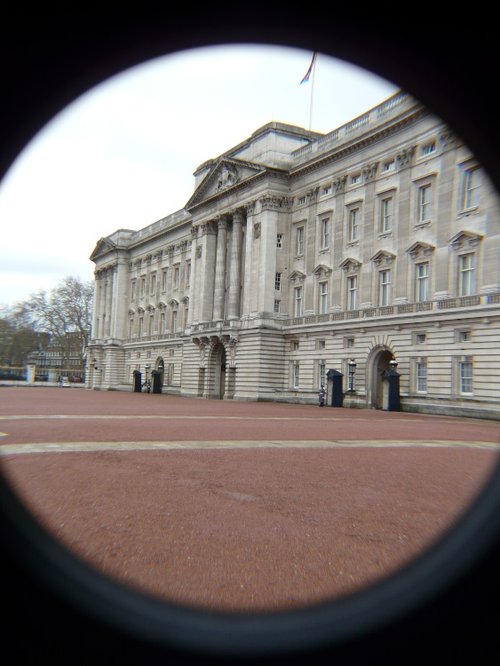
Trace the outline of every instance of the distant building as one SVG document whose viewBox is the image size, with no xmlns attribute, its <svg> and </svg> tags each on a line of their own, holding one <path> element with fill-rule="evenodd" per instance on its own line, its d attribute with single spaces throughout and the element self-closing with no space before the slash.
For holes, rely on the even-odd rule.
<svg viewBox="0 0 500 666">
<path fill-rule="evenodd" d="M 498 416 L 500 405 L 500 204 L 492 185 L 470 151 L 448 127 L 405 93 L 401 93 L 326 135 L 275 122 L 269 123 L 240 144 L 197 168 L 194 193 L 183 209 L 138 231 L 119 230 L 99 241 L 91 257 L 96 266 L 93 338 L 88 350 L 88 383 L 94 388 L 131 390 L 133 370 L 161 372 L 164 392 L 214 398 L 303 402 L 316 402 L 319 384 L 327 385 L 328 369 L 342 373 L 345 406 L 382 407 L 382 374 L 392 359 L 398 362 L 402 409 Z"/>
</svg>

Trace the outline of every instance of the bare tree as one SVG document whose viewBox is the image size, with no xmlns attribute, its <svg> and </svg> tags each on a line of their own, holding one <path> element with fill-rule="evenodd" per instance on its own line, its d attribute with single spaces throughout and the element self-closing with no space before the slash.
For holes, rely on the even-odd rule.
<svg viewBox="0 0 500 666">
<path fill-rule="evenodd" d="M 83 282 L 78 278 L 70 276 L 63 279 L 58 286 L 48 292 L 43 290 L 31 295 L 29 299 L 16 305 L 18 310 L 24 313 L 33 323 L 36 330 L 48 333 L 52 341 L 58 344 L 66 357 L 72 352 L 78 352 L 82 360 L 88 343 L 91 329 L 93 293 L 93 282 Z"/>
</svg>

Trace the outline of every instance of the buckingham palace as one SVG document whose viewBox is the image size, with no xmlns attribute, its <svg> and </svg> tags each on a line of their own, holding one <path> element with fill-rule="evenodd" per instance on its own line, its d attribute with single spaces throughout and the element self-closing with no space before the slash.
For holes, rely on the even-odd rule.
<svg viewBox="0 0 500 666">
<path fill-rule="evenodd" d="M 194 173 L 194 192 L 183 208 L 139 230 L 120 229 L 98 241 L 90 259 L 95 263 L 95 293 L 92 339 L 88 349 L 87 383 L 90 388 L 105 390 L 133 390 L 135 376 L 158 377 L 162 393 L 205 398 L 317 403 L 320 385 L 328 389 L 327 404 L 331 404 L 332 373 L 341 381 L 342 404 L 347 407 L 383 408 L 383 372 L 397 369 L 401 406 L 403 410 L 491 417 L 500 417 L 500 201 L 484 170 L 457 135 L 413 98 L 402 91 L 327 135 L 272 121 L 223 154 L 200 165 Z"/>
</svg>

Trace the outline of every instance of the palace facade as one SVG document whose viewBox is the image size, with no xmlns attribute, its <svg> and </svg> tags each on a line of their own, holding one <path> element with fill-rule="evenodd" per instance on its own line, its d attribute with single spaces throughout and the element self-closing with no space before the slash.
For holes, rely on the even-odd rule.
<svg viewBox="0 0 500 666">
<path fill-rule="evenodd" d="M 316 402 L 321 383 L 332 392 L 329 369 L 341 377 L 344 406 L 383 407 L 383 372 L 396 360 L 403 410 L 499 417 L 500 411 L 500 204 L 496 191 L 470 151 L 448 127 L 407 94 L 399 93 L 357 118 L 325 135 L 276 122 L 267 124 L 242 143 L 196 169 L 194 193 L 184 208 L 138 231 L 120 229 L 99 241 L 90 258 L 96 264 L 93 337 L 88 349 L 88 383 L 91 388 L 131 390 L 135 369 L 146 379 L 154 369 L 160 374 L 163 393 L 224 399 Z"/>
</svg>

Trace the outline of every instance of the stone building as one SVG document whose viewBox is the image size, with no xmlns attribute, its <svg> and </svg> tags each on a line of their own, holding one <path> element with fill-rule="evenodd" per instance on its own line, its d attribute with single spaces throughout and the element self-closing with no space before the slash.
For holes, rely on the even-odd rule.
<svg viewBox="0 0 500 666">
<path fill-rule="evenodd" d="M 133 370 L 161 372 L 163 392 L 212 398 L 301 402 L 316 402 L 319 385 L 328 383 L 328 370 L 341 372 L 345 406 L 382 407 L 382 373 L 396 359 L 402 409 L 495 416 L 499 414 L 500 336 L 500 203 L 494 188 L 468 148 L 439 120 L 408 95 L 399 93 L 357 118 L 325 135 L 276 122 L 268 123 L 243 142 L 196 169 L 194 193 L 184 208 L 138 231 L 120 229 L 99 241 L 90 258 L 96 263 L 95 309 L 87 380 L 92 388 L 131 390 Z"/>
</svg>

